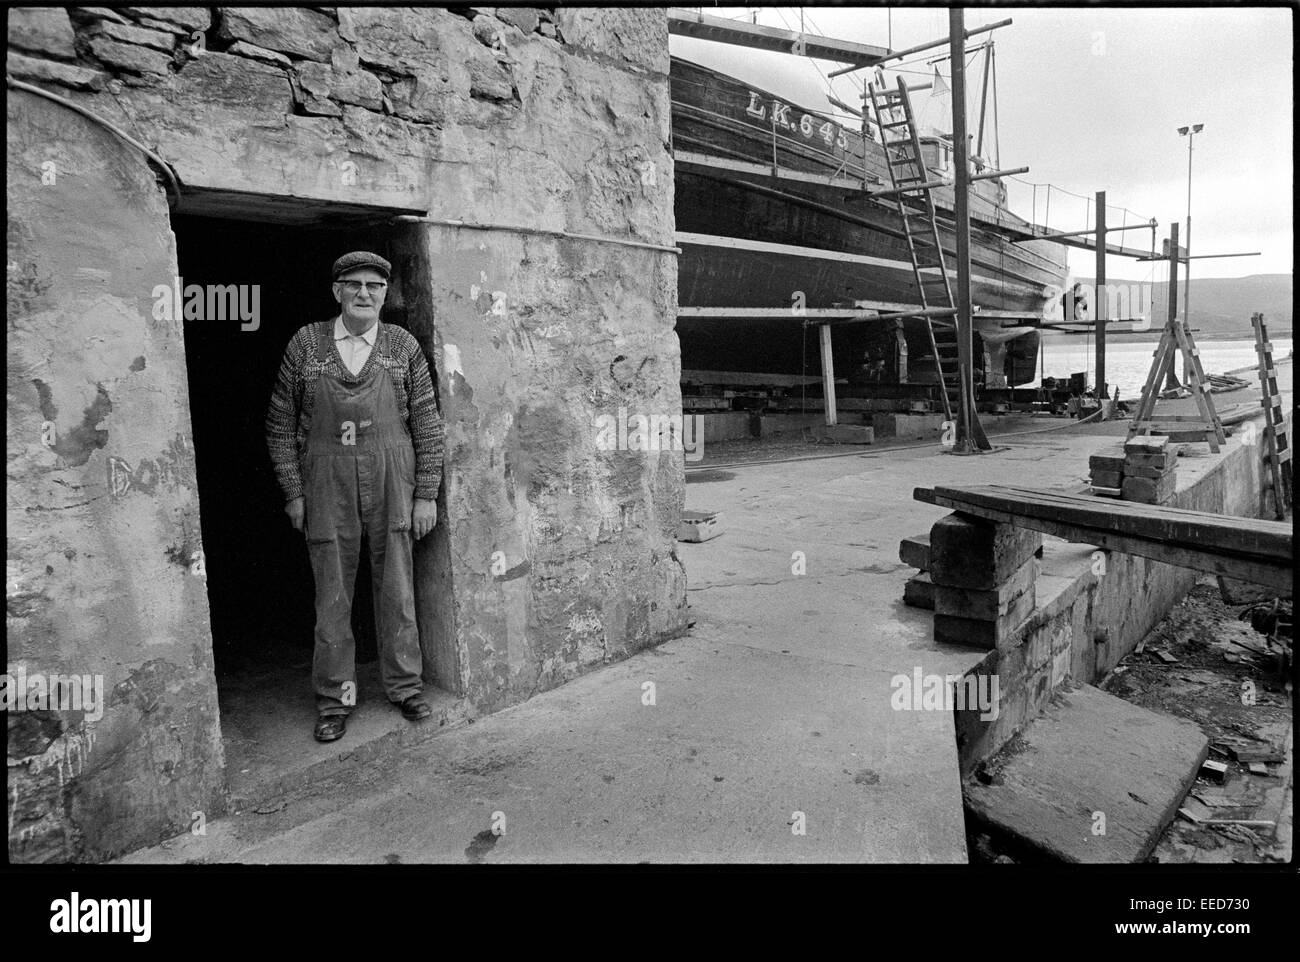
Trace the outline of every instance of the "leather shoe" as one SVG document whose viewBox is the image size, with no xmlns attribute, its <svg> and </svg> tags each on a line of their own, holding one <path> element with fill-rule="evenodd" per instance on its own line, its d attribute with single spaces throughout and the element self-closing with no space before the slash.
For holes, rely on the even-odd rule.
<svg viewBox="0 0 1300 962">
<path fill-rule="evenodd" d="M 342 714 L 322 715 L 318 716 L 314 731 L 314 737 L 321 742 L 330 742 L 341 738 L 346 730 L 346 715 Z"/>
<path fill-rule="evenodd" d="M 412 695 L 401 702 L 400 707 L 405 718 L 412 721 L 421 721 L 431 716 L 433 710 L 423 699 L 422 695 Z"/>
</svg>

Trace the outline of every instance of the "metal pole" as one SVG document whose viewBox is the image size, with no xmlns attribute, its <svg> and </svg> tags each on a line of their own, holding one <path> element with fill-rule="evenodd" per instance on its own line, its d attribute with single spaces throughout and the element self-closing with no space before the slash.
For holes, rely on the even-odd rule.
<svg viewBox="0 0 1300 962">
<path fill-rule="evenodd" d="M 957 337 L 959 403 L 955 453 L 967 454 L 989 449 L 990 445 L 979 423 L 974 403 L 974 374 L 971 310 L 970 220 L 969 205 L 969 146 L 967 136 L 964 64 L 964 11 L 958 7 L 949 11 L 952 86 L 953 156 L 955 169 L 954 206 L 956 243 L 957 301 L 956 333 Z"/>
<path fill-rule="evenodd" d="M 1176 222 L 1170 225 L 1171 232 L 1170 241 L 1167 322 L 1166 336 L 1173 340 L 1174 325 L 1178 324 L 1177 315 L 1177 295 L 1179 252 L 1179 224 Z M 1180 387 L 1175 370 L 1175 366 L 1171 361 L 1168 365 L 1168 370 L 1165 390 L 1171 390 Z"/>
<path fill-rule="evenodd" d="M 1096 260 L 1094 302 L 1096 345 L 1096 381 L 1097 395 L 1102 407 L 1104 421 L 1108 393 L 1106 379 L 1106 329 L 1108 298 L 1106 294 L 1106 234 L 1107 230 L 1106 207 L 1106 191 L 1097 191 L 1096 196 Z"/>
<path fill-rule="evenodd" d="M 1190 256 L 1191 219 L 1192 173 L 1192 161 L 1194 130 L 1189 129 L 1188 134 L 1189 144 L 1188 171 L 1186 233 L 1185 246 Z M 1190 327 L 1189 303 L 1190 283 L 1190 266 L 1189 264 L 1184 277 L 1183 315 L 1185 324 Z"/>
<path fill-rule="evenodd" d="M 1186 236 L 1185 245 L 1190 259 L 1191 216 L 1190 214 L 1191 204 L 1192 172 L 1192 152 L 1195 129 L 1189 129 L 1188 136 L 1189 141 L 1188 176 L 1188 193 L 1186 223 Z M 1190 330 L 1190 261 L 1185 267 L 1183 305 L 1183 314 L 1184 326 Z M 1190 358 L 1184 358 L 1184 368 L 1183 375 L 1184 383 L 1190 382 Z"/>
</svg>

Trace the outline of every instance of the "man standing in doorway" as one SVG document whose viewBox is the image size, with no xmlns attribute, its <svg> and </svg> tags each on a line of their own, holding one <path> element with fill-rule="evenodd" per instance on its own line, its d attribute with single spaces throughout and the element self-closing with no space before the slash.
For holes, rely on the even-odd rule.
<svg viewBox="0 0 1300 962">
<path fill-rule="evenodd" d="M 359 250 L 340 257 L 333 265 L 333 296 L 341 307 L 338 317 L 299 328 L 286 348 L 266 419 L 268 448 L 293 527 L 305 534 L 315 581 L 315 641 L 313 679 L 318 715 L 313 734 L 322 743 L 342 738 L 357 695 L 351 609 L 363 533 L 369 544 L 381 678 L 387 697 L 412 721 L 424 720 L 433 712 L 422 696 L 422 659 L 415 617 L 412 542 L 427 535 L 437 523 L 436 494 L 441 482 L 443 427 L 437 411 L 428 363 L 416 339 L 406 330 L 379 322 L 392 265 L 379 255 Z"/>
</svg>

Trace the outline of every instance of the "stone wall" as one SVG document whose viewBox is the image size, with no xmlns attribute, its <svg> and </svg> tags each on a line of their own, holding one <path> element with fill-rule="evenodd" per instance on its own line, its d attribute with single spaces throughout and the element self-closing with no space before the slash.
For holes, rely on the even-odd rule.
<svg viewBox="0 0 1300 962">
<path fill-rule="evenodd" d="M 56 7 L 9 9 L 8 74 L 74 101 L 157 151 L 183 183 L 180 210 L 247 219 L 414 214 L 497 226 L 493 231 L 392 223 L 408 323 L 433 362 L 449 439 L 437 535 L 418 549 L 418 602 L 428 678 L 462 695 L 476 711 L 492 711 L 683 630 L 686 583 L 672 537 L 685 495 L 681 452 L 600 451 L 595 436 L 602 415 L 681 413 L 672 252 L 511 230 L 517 227 L 671 246 L 673 222 L 666 12 L 656 9 Z M 96 123 L 30 92 L 9 91 L 9 577 L 10 668 L 104 674 L 108 705 L 100 719 L 32 713 L 9 719 L 9 856 L 22 861 L 104 858 L 162 837 L 222 811 L 224 780 L 199 526 L 181 323 L 154 320 L 150 292 L 177 272 L 164 178 L 133 148 Z"/>
<path fill-rule="evenodd" d="M 7 623 L 9 672 L 103 676 L 103 711 L 21 711 L 8 714 L 9 854 L 15 860 L 61 860 L 85 852 L 107 853 L 188 825 L 193 812 L 220 812 L 222 763 L 205 584 L 199 564 L 202 552 L 181 325 L 152 319 L 149 289 L 141 280 L 175 275 L 176 257 L 163 197 L 136 151 L 99 126 L 63 108 L 49 110 L 29 95 L 11 94 L 9 104 L 8 206 L 9 216 L 7 442 Z M 42 165 L 53 158 L 56 182 L 42 184 Z"/>
<path fill-rule="evenodd" d="M 647 414 L 680 413 L 679 360 L 673 328 L 676 265 L 662 252 L 539 237 L 428 227 L 423 238 L 428 259 L 435 265 L 432 297 L 434 322 L 447 440 L 445 497 L 447 564 L 453 597 L 458 687 L 479 710 L 493 710 L 683 630 L 685 575 L 675 550 L 675 533 L 685 497 L 682 452 L 601 451 L 595 444 L 598 418 L 625 410 Z M 421 620 L 434 623 L 436 600 L 424 595 Z"/>
</svg>

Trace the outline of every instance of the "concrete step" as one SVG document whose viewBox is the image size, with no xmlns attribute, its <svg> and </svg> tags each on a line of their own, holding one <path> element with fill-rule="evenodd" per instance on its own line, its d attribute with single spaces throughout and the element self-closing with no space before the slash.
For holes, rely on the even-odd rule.
<svg viewBox="0 0 1300 962">
<path fill-rule="evenodd" d="M 394 755 L 458 728 L 474 716 L 471 707 L 462 699 L 433 686 L 427 686 L 423 695 L 433 710 L 432 717 L 417 724 L 404 719 L 396 707 L 384 700 L 376 682 L 368 686 L 365 679 L 375 674 L 375 663 L 358 666 L 358 677 L 364 699 L 349 718 L 345 736 L 334 743 L 317 743 L 311 735 L 316 716 L 308 678 L 301 675 L 286 680 L 277 697 L 268 697 L 263 704 L 274 707 L 258 712 L 248 710 L 246 695 L 234 711 L 228 710 L 235 698 L 222 694 L 224 746 L 227 766 L 227 810 L 229 814 L 272 808 L 287 799 L 313 792 L 316 785 L 355 765 L 382 764 Z M 267 680 L 282 679 L 283 671 L 267 673 Z"/>
<path fill-rule="evenodd" d="M 1146 859 L 1184 798 L 1208 752 L 1208 739 L 1195 724 L 1136 706 L 1087 684 L 1059 692 L 1040 716 L 998 754 L 981 766 L 963 788 L 967 812 L 1024 857 L 1083 863 L 1135 863 Z"/>
</svg>

